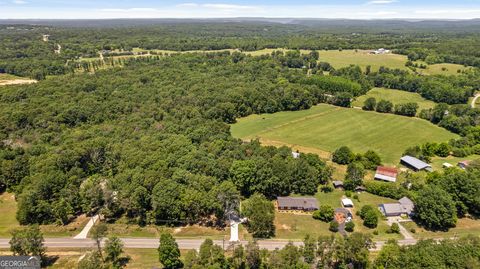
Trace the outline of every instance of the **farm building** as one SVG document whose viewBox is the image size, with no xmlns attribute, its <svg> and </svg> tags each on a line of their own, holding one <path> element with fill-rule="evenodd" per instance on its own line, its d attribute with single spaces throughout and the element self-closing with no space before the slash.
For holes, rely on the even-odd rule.
<svg viewBox="0 0 480 269">
<path fill-rule="evenodd" d="M 446 162 L 442 164 L 443 168 L 449 168 L 453 167 L 453 165 L 447 162 Z"/>
<path fill-rule="evenodd" d="M 342 188 L 344 187 L 343 182 L 344 181 L 334 181 L 332 182 L 335 189 L 336 188 Z"/>
<path fill-rule="evenodd" d="M 317 199 L 313 197 L 277 197 L 277 206 L 278 210 L 290 210 L 311 211 L 318 210 L 319 208 Z"/>
<path fill-rule="evenodd" d="M 346 207 L 353 207 L 354 205 L 352 200 L 348 198 L 343 198 L 341 201 L 343 206 Z"/>
<path fill-rule="evenodd" d="M 292 157 L 296 159 L 300 157 L 300 153 L 297 151 L 292 151 Z"/>
<path fill-rule="evenodd" d="M 379 205 L 379 209 L 382 213 L 384 215 L 387 217 L 400 216 L 405 215 L 409 216 L 413 213 L 414 206 L 413 202 L 408 198 L 407 197 L 403 197 L 397 202 L 399 203 L 393 203 L 381 204 Z"/>
<path fill-rule="evenodd" d="M 390 50 L 384 49 L 385 48 L 381 48 L 376 50 L 375 50 L 370 53 L 373 54 L 386 54 L 390 53 Z"/>
<path fill-rule="evenodd" d="M 398 171 L 396 168 L 388 167 L 378 166 L 375 174 L 374 179 L 389 182 L 396 182 L 396 178 L 398 173 Z"/>
<path fill-rule="evenodd" d="M 465 169 L 469 166 L 470 162 L 471 161 L 466 160 L 464 161 L 462 161 L 458 162 L 457 166 L 463 169 Z"/>
<path fill-rule="evenodd" d="M 422 171 L 420 170 L 432 171 L 432 166 L 414 157 L 406 155 L 401 158 L 401 163 L 406 166 L 410 168 L 415 171 Z"/>
</svg>

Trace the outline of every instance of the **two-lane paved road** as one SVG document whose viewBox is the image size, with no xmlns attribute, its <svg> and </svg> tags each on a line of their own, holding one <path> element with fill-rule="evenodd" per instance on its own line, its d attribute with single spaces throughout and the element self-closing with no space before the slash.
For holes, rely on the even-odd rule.
<svg viewBox="0 0 480 269">
<path fill-rule="evenodd" d="M 95 246 L 95 242 L 90 239 L 57 238 L 45 238 L 45 246 L 48 248 L 91 248 Z M 122 238 L 125 248 L 158 248 L 159 244 L 159 239 L 147 238 Z M 257 243 L 261 249 L 273 250 L 283 248 L 290 241 L 282 240 L 259 240 Z M 204 239 L 176 239 L 180 249 L 199 249 L 200 245 L 203 243 Z M 409 245 L 417 243 L 415 239 L 398 240 L 399 245 Z M 10 248 L 9 239 L 2 238 L 4 239 L 0 239 L 0 248 Z M 215 244 L 220 246 L 226 248 L 230 245 L 230 241 L 214 240 Z M 385 243 L 384 241 L 378 241 L 375 248 L 371 250 L 380 250 Z M 296 246 L 300 246 L 304 243 L 298 241 L 293 242 Z M 248 241 L 240 241 L 241 245 L 246 245 Z"/>
</svg>

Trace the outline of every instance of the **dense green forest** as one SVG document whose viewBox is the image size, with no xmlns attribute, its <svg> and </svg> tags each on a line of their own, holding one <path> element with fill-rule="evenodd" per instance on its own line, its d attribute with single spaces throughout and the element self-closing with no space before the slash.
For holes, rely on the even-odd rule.
<svg viewBox="0 0 480 269">
<path fill-rule="evenodd" d="M 200 24 L 179 23 L 139 27 L 62 27 L 21 25 L 1 26 L 0 71 L 43 79 L 50 75 L 58 75 L 34 85 L 6 87 L 0 92 L 1 110 L 0 122 L 1 154 L 0 187 L 18 194 L 19 208 L 17 217 L 22 224 L 35 223 L 67 222 L 72 217 L 81 213 L 92 213 L 102 209 L 104 215 L 113 220 L 123 215 L 138 223 L 192 223 L 221 224 L 226 208 L 258 192 L 269 198 L 293 193 L 315 194 L 319 185 L 328 183 L 333 170 L 314 154 L 303 154 L 295 160 L 289 148 L 262 147 L 257 141 L 247 143 L 232 138 L 227 124 L 250 114 L 306 109 L 320 102 L 349 107 L 352 100 L 376 86 L 415 92 L 438 103 L 433 109 L 420 111 L 420 117 L 461 135 L 461 139 L 439 144 L 413 145 L 406 153 L 427 160 L 432 156 L 459 155 L 479 152 L 479 109 L 464 104 L 479 88 L 479 70 L 473 69 L 454 76 L 422 76 L 417 73 L 381 67 L 378 71 L 352 66 L 336 69 L 320 60 L 317 49 L 368 48 L 384 46 L 407 52 L 412 61 L 445 54 L 476 59 L 478 50 L 467 49 L 478 36 L 474 28 L 466 27 L 464 32 L 434 30 L 422 29 L 400 32 L 377 27 L 352 34 L 351 29 L 319 27 L 307 24 L 243 23 L 206 23 Z M 121 66 L 89 73 L 78 73 L 70 62 L 80 57 L 94 56 L 100 51 L 130 51 L 135 47 L 150 49 L 193 50 L 209 50 L 231 48 L 246 50 L 281 47 L 313 50 L 305 54 L 295 50 L 253 57 L 239 52 L 194 53 L 124 59 Z M 381 101 L 368 109 L 408 116 L 416 116 L 416 104 L 393 105 Z M 466 203 L 454 214 L 478 214 L 477 204 L 468 202 L 470 196 L 457 198 Z M 391 197 L 403 192 L 393 193 L 376 184 L 368 186 L 371 192 Z M 426 54 L 414 57 L 409 54 L 420 46 Z M 41 39 L 43 33 L 51 34 L 48 42 Z M 62 46 L 62 53 L 54 53 L 57 44 Z M 440 184 L 441 191 L 453 192 L 444 185 Z M 453 49 L 461 41 L 465 49 Z M 423 191 L 424 186 L 420 186 L 414 191 Z M 438 223 L 429 226 L 439 229 Z"/>
<path fill-rule="evenodd" d="M 251 51 L 266 48 L 308 49 L 312 50 L 335 49 L 368 49 L 384 47 L 408 56 L 412 60 L 423 60 L 429 63 L 456 63 L 480 67 L 480 62 L 478 21 L 454 22 L 441 22 L 429 21 L 414 23 L 399 21 L 374 21 L 370 22 L 360 21 L 289 21 L 283 24 L 272 21 L 217 22 L 213 21 L 155 21 L 141 20 L 127 23 L 119 19 L 118 21 L 68 21 L 64 22 L 42 21 L 32 24 L 26 21 L 11 25 L 12 21 L 7 21 L 0 25 L 0 72 L 4 72 L 41 79 L 49 75 L 63 74 L 73 72 L 73 68 L 65 63 L 79 57 L 97 57 L 99 51 L 130 51 L 134 48 L 171 50 L 179 51 L 199 50 L 238 49 L 245 51 Z M 50 34 L 49 42 L 42 41 L 42 34 Z M 60 55 L 53 52 L 59 44 L 62 48 Z"/>
</svg>

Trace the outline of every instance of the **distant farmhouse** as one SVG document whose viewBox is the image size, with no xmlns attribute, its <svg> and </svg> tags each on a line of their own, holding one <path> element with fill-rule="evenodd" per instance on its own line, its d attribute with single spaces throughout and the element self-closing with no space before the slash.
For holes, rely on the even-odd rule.
<svg viewBox="0 0 480 269">
<path fill-rule="evenodd" d="M 278 210 L 288 210 L 309 211 L 314 211 L 319 209 L 318 202 L 316 198 L 314 197 L 277 197 L 277 206 Z"/>
<path fill-rule="evenodd" d="M 44 34 L 42 35 L 42 39 L 44 42 L 48 42 L 49 40 L 50 35 L 46 34 Z"/>
<path fill-rule="evenodd" d="M 414 157 L 406 155 L 401 158 L 401 163 L 406 166 L 415 171 L 420 171 L 425 170 L 430 172 L 433 171 L 431 165 L 428 164 Z"/>
<path fill-rule="evenodd" d="M 405 197 L 403 197 L 397 202 L 399 203 L 391 203 L 381 204 L 379 205 L 379 209 L 383 215 L 387 217 L 402 216 L 411 216 L 413 212 L 414 208 L 414 204 L 409 198 Z"/>
<path fill-rule="evenodd" d="M 374 54 L 387 54 L 391 52 L 392 51 L 382 48 L 375 50 L 369 53 Z"/>
<path fill-rule="evenodd" d="M 389 182 L 396 182 L 397 174 L 398 174 L 398 170 L 395 168 L 390 167 L 378 166 L 375 174 L 374 179 Z"/>
<path fill-rule="evenodd" d="M 297 151 L 292 151 L 292 157 L 296 159 L 300 157 L 300 153 Z"/>
</svg>

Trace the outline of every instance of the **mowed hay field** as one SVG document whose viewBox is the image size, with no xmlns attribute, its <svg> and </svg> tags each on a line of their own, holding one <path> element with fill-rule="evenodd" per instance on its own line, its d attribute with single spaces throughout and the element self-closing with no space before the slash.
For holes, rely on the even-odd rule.
<svg viewBox="0 0 480 269">
<path fill-rule="evenodd" d="M 459 75 L 458 70 L 463 71 L 472 67 L 466 67 L 462 65 L 457 64 L 445 63 L 441 63 L 439 64 L 428 65 L 426 69 L 417 69 L 418 72 L 425 75 Z"/>
<path fill-rule="evenodd" d="M 329 51 L 322 50 L 324 51 L 319 51 L 320 61 L 329 63 L 335 68 L 339 68 L 346 67 L 352 65 L 356 65 L 360 66 L 364 71 L 367 65 L 371 66 L 372 71 L 376 71 L 382 66 L 394 69 L 409 70 L 405 65 L 407 61 L 407 57 L 403 55 L 395 54 L 391 53 L 374 55 L 376 54 L 370 54 L 368 50 L 341 50 L 343 51 L 335 50 L 327 50 Z"/>
<path fill-rule="evenodd" d="M 332 152 L 340 146 L 346 145 L 356 152 L 364 152 L 371 149 L 379 153 L 384 163 L 391 164 L 397 164 L 404 150 L 409 147 L 427 142 L 443 142 L 458 136 L 425 120 L 400 116 L 391 114 L 384 114 L 356 109 L 336 107 L 324 104 L 320 104 L 308 110 L 289 112 L 282 112 L 271 114 L 253 115 L 239 119 L 237 123 L 231 126 L 232 136 L 246 140 L 259 138 L 264 144 L 281 145 L 287 145 L 295 148 L 300 147 L 302 151 L 316 153 L 320 151 Z"/>
<path fill-rule="evenodd" d="M 367 98 L 373 97 L 377 100 L 377 104 L 381 99 L 387 100 L 391 102 L 395 105 L 396 104 L 400 104 L 409 102 L 413 102 L 418 103 L 419 107 L 417 111 L 419 112 L 423 109 L 428 109 L 434 107 L 436 103 L 432 101 L 427 100 L 422 97 L 417 93 L 413 93 L 405 91 L 381 88 L 374 88 L 365 95 L 360 96 L 356 98 L 356 100 L 351 104 L 356 107 L 362 107 L 364 103 Z"/>
</svg>

